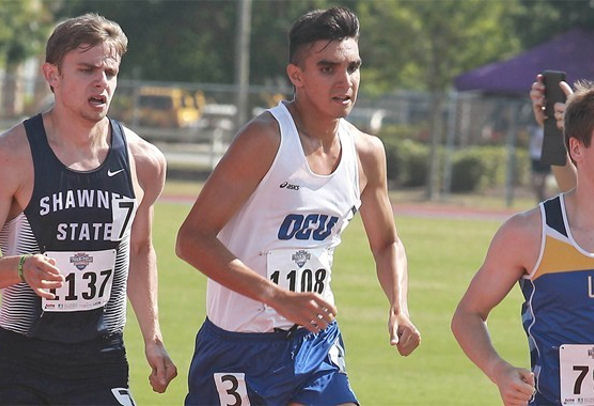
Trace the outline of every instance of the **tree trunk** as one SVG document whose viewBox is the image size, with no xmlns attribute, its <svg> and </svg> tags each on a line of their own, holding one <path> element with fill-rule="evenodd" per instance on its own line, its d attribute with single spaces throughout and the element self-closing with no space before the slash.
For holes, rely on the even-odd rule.
<svg viewBox="0 0 594 406">
<path fill-rule="evenodd" d="M 6 118 L 12 118 L 21 114 L 23 107 L 23 100 L 21 88 L 22 86 L 19 75 L 21 65 L 8 63 L 6 66 L 6 70 L 2 87 L 2 116 Z"/>
</svg>

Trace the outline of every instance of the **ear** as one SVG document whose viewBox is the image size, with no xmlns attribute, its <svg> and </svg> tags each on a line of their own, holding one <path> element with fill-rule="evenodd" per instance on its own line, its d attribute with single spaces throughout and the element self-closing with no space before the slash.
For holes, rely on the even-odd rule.
<svg viewBox="0 0 594 406">
<path fill-rule="evenodd" d="M 53 64 L 46 62 L 42 65 L 42 71 L 45 78 L 50 87 L 55 88 L 59 78 L 59 71 L 57 66 Z"/>
<path fill-rule="evenodd" d="M 578 162 L 582 160 L 583 155 L 585 146 L 576 138 L 575 137 L 571 137 L 568 144 L 569 150 L 568 152 L 573 161 L 577 163 Z"/>
<path fill-rule="evenodd" d="M 298 65 L 289 63 L 287 66 L 286 71 L 289 78 L 289 79 L 295 87 L 295 88 L 299 88 L 303 86 L 303 77 L 301 68 Z"/>
</svg>

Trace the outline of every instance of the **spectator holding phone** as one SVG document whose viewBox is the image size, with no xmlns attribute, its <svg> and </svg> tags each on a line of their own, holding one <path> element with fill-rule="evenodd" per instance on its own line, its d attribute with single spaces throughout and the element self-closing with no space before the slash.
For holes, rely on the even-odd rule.
<svg viewBox="0 0 594 406">
<path fill-rule="evenodd" d="M 547 118 L 545 111 L 546 99 L 545 92 L 546 88 L 542 74 L 538 74 L 535 81 L 531 87 L 530 96 L 532 103 L 533 110 L 536 122 L 542 128 Z M 576 186 L 576 169 L 570 159 L 567 159 L 565 165 L 551 165 L 552 172 L 561 191 L 567 191 Z M 555 103 L 554 108 L 554 118 L 560 131 L 564 129 L 564 121 L 565 103 Z M 564 94 L 568 97 L 574 93 L 567 82 L 561 81 L 559 85 Z"/>
</svg>

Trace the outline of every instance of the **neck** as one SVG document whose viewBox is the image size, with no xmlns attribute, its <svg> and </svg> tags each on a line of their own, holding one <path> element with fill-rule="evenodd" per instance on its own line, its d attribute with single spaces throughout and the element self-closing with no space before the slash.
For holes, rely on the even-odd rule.
<svg viewBox="0 0 594 406">
<path fill-rule="evenodd" d="M 568 215 L 574 225 L 579 225 L 579 227 L 594 227 L 594 201 L 591 196 L 594 185 L 590 183 L 586 186 L 584 182 L 588 181 L 578 177 L 578 186 L 573 190 L 565 194 L 566 207 L 568 212 Z"/>
<path fill-rule="evenodd" d="M 291 113 L 298 131 L 300 135 L 312 139 L 317 139 L 324 144 L 329 143 L 331 144 L 338 133 L 340 118 L 330 118 L 322 114 L 310 103 L 306 103 L 300 102 L 297 98 L 286 105 Z"/>
<path fill-rule="evenodd" d="M 95 122 L 87 120 L 82 117 L 62 114 L 59 110 L 54 107 L 44 115 L 44 123 L 49 143 L 56 145 L 69 145 L 76 148 L 92 148 L 95 146 L 104 144 L 107 140 L 109 129 L 109 120 L 105 117 L 99 121 Z"/>
</svg>

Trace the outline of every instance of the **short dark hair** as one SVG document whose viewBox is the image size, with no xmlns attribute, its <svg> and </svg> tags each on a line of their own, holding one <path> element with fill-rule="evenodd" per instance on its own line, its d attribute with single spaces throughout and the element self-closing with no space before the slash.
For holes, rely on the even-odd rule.
<svg viewBox="0 0 594 406">
<path fill-rule="evenodd" d="M 326 10 L 316 10 L 308 12 L 295 21 L 291 29 L 289 35 L 289 62 L 296 65 L 299 61 L 299 51 L 305 46 L 319 40 L 337 41 L 347 38 L 353 38 L 358 41 L 359 37 L 359 21 L 357 17 L 350 9 L 343 7 L 334 7 Z"/>
<path fill-rule="evenodd" d="M 592 133 L 594 130 L 594 83 L 589 81 L 580 81 L 575 84 L 575 93 L 568 99 L 564 116 L 564 128 L 565 144 L 569 152 L 569 139 L 573 137 L 582 143 L 586 147 L 590 146 L 592 139 Z"/>
<path fill-rule="evenodd" d="M 107 43 L 113 47 L 120 58 L 124 55 L 127 50 L 128 39 L 120 27 L 117 23 L 95 13 L 88 13 L 83 15 L 65 20 L 56 26 L 53 32 L 49 38 L 46 45 L 46 62 L 53 64 L 60 68 L 66 54 L 84 44 L 92 47 L 103 43 Z"/>
</svg>

